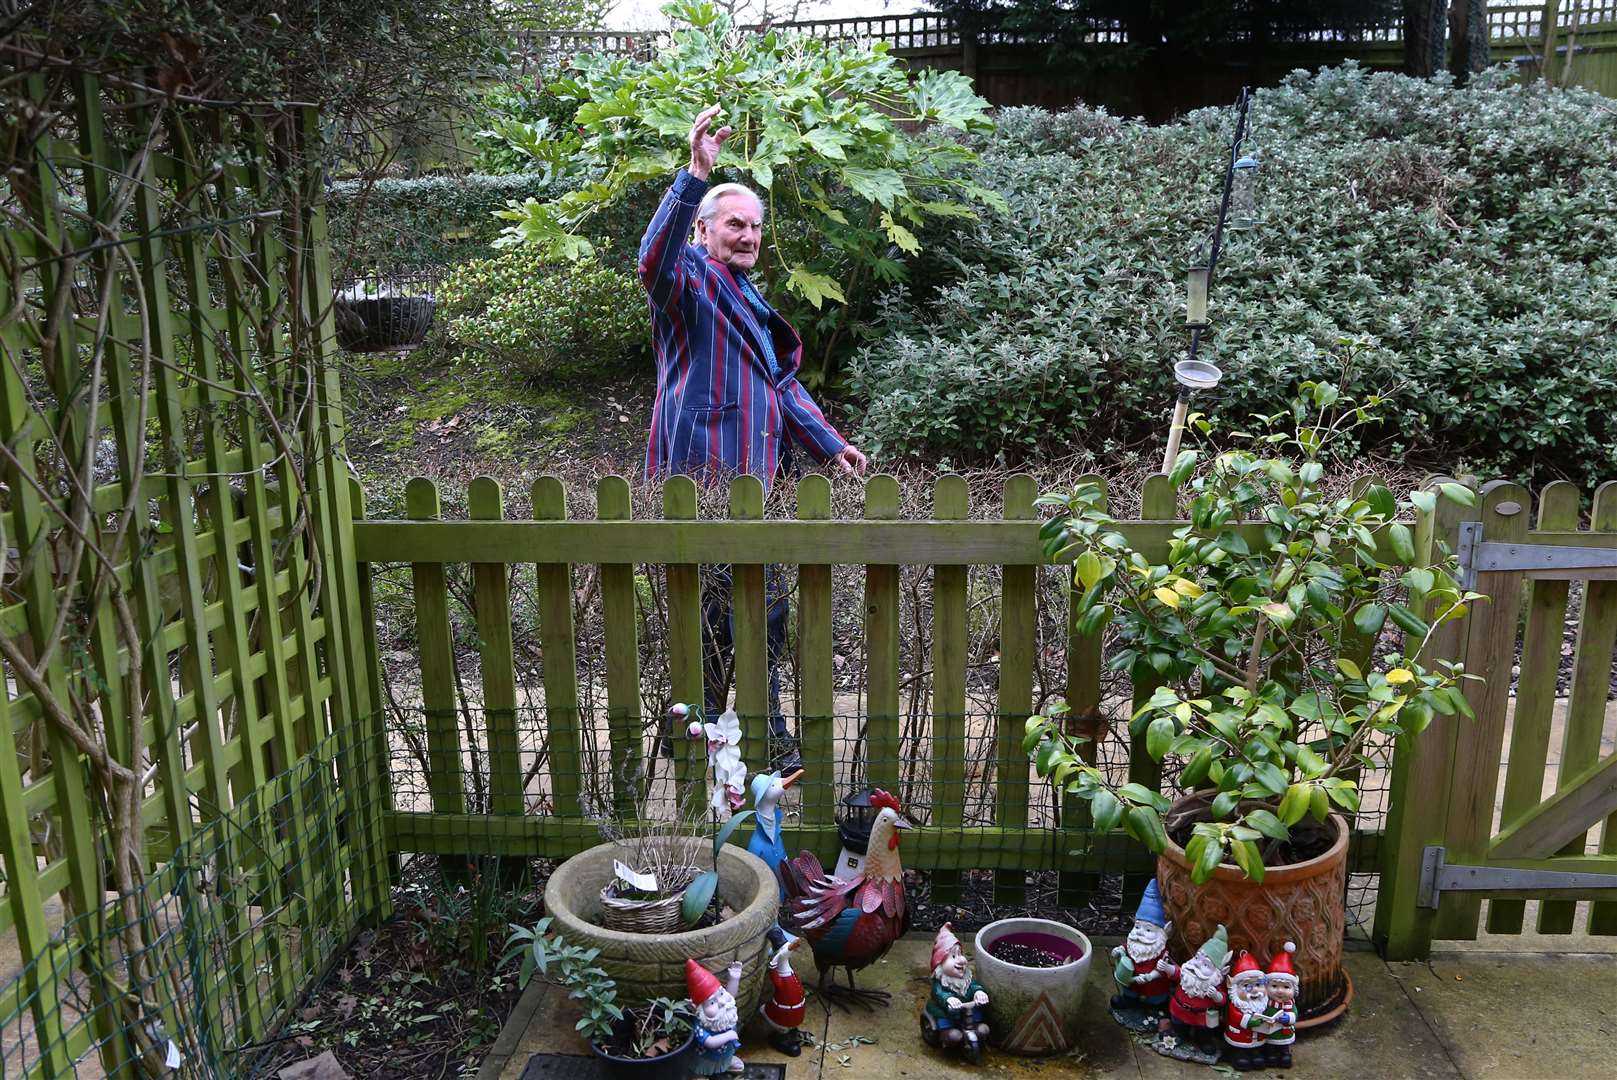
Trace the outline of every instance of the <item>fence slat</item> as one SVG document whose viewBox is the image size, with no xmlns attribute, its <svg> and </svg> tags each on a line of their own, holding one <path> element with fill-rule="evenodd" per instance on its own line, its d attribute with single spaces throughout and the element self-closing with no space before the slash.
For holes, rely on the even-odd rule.
<svg viewBox="0 0 1617 1080">
<path fill-rule="evenodd" d="M 995 825 L 1006 828 L 1021 828 L 1027 826 L 1029 805 L 1029 763 L 1021 747 L 1027 718 L 1032 712 L 1033 676 L 1037 650 L 1037 567 L 1003 566 L 1002 575 L 995 764 L 996 798 Z M 1003 493 L 1002 515 L 1006 520 L 1030 520 L 1036 518 L 1037 484 L 1031 475 L 1017 474 L 1007 478 Z M 1007 906 L 1019 905 L 1025 901 L 1025 871 L 1019 868 L 995 869 L 995 903 Z"/>
<path fill-rule="evenodd" d="M 1066 723 L 1066 733 L 1086 739 L 1077 745 L 1080 758 L 1091 765 L 1097 761 L 1099 746 L 1106 733 L 1107 722 L 1101 708 L 1102 654 L 1105 626 L 1088 636 L 1079 633 L 1071 568 L 1065 570 L 1067 594 L 1066 644 L 1067 676 L 1065 700 L 1069 708 Z M 1086 903 L 1099 887 L 1099 878 L 1093 875 L 1065 873 L 1058 878 L 1058 905 L 1075 909 Z M 1060 824 L 1063 829 L 1084 829 L 1092 823 L 1089 804 L 1073 796 L 1064 796 L 1060 804 Z M 1101 489 L 1101 509 L 1106 507 L 1106 480 L 1097 474 L 1087 474 L 1075 480 L 1075 486 L 1092 482 Z"/>
<path fill-rule="evenodd" d="M 1569 591 L 1569 580 L 1540 579 L 1528 582 L 1527 620 L 1522 642 L 1521 673 L 1516 693 L 1500 826 L 1507 829 L 1541 801 L 1558 679 Z M 1577 486 L 1567 481 L 1555 481 L 1541 491 L 1537 519 L 1538 529 L 1572 529 L 1579 524 L 1580 496 Z M 1489 901 L 1487 928 L 1493 934 L 1519 934 L 1524 925 L 1525 901 L 1499 897 Z"/>
<path fill-rule="evenodd" d="M 834 687 L 832 570 L 831 566 L 800 566 L 798 579 L 799 727 L 806 773 L 796 789 L 801 792 L 803 821 L 810 826 L 833 823 L 838 786 L 835 734 L 836 728 Z M 804 520 L 823 520 L 832 518 L 831 483 L 825 475 L 811 474 L 800 479 L 797 488 L 797 518 Z"/>
<path fill-rule="evenodd" d="M 512 631 L 509 567 L 505 564 L 476 563 L 472 565 L 486 742 L 489 764 L 492 814 L 520 814 L 524 812 L 521 756 L 516 717 L 517 696 Z M 468 488 L 468 516 L 474 520 L 500 520 L 504 519 L 503 489 L 491 476 L 474 477 Z"/>
<path fill-rule="evenodd" d="M 642 716 L 640 685 L 637 591 L 633 564 L 602 564 L 601 574 L 612 786 L 616 811 L 626 818 L 635 814 L 637 789 L 643 766 Z M 597 487 L 597 517 L 602 520 L 624 521 L 632 519 L 632 497 L 628 482 L 621 476 L 602 477 Z"/>
<path fill-rule="evenodd" d="M 703 618 L 699 565 L 692 563 L 679 563 L 666 566 L 667 578 L 671 690 L 675 701 L 698 706 L 704 703 L 702 622 Z M 669 726 L 666 718 L 661 721 L 671 740 L 678 805 L 686 806 L 704 799 L 705 758 L 699 743 L 691 743 L 677 726 Z M 663 485 L 663 516 L 670 522 L 694 522 L 698 516 L 697 488 L 691 476 L 679 475 L 666 478 Z"/>
<path fill-rule="evenodd" d="M 434 812 L 459 814 L 467 811 L 455 683 L 455 661 L 444 566 L 436 563 L 416 563 L 411 565 L 417 638 L 420 648 L 422 695 L 429 759 L 428 787 Z M 433 480 L 416 476 L 405 487 L 406 513 L 411 519 L 436 520 L 441 514 L 439 491 Z"/>
<path fill-rule="evenodd" d="M 1584 589 L 1556 790 L 1598 761 L 1614 648 L 1617 643 L 1617 581 L 1585 580 Z M 1596 489 L 1591 517 L 1591 531 L 1608 532 L 1617 531 L 1617 481 L 1608 481 Z M 1538 930 L 1542 933 L 1560 934 L 1572 932 L 1576 902 L 1545 900 L 1539 908 Z M 1583 855 L 1587 837 L 1582 833 L 1557 853 L 1563 855 Z M 1613 905 L 1602 905 L 1602 921 L 1609 919 Z M 1606 837 L 1611 841 L 1612 833 L 1608 826 Z"/>
<path fill-rule="evenodd" d="M 1462 718 L 1437 714 L 1418 740 L 1400 735 L 1394 753 L 1388 797 L 1387 840 L 1381 852 L 1381 873 L 1372 936 L 1387 959 L 1425 958 L 1430 949 L 1434 921 L 1432 912 L 1417 906 L 1424 847 L 1444 842 L 1455 751 Z M 1439 499 L 1435 513 L 1418 512 L 1415 539 L 1417 565 L 1430 566 L 1440 558 L 1439 543 L 1457 551 L 1459 523 L 1478 519 L 1480 509 L 1463 507 L 1447 499 Z M 1430 667 L 1436 658 L 1461 657 L 1465 631 L 1464 619 L 1437 627 L 1418 659 Z M 1414 612 L 1431 616 L 1424 594 L 1410 595 L 1407 606 Z M 1422 486 L 1433 493 L 1447 477 L 1430 477 Z M 1407 656 L 1419 643 L 1406 633 L 1401 648 Z"/>
<path fill-rule="evenodd" d="M 743 728 L 742 758 L 753 771 L 769 769 L 770 751 L 769 655 L 767 646 L 766 567 L 757 563 L 736 563 L 731 566 L 732 583 L 731 606 L 733 633 L 733 655 L 735 690 L 735 708 Z M 764 490 L 759 477 L 741 474 L 732 479 L 729 492 L 729 512 L 731 520 L 742 521 L 762 520 L 764 512 Z"/>
<path fill-rule="evenodd" d="M 1147 478 L 1142 491 L 1142 518 L 1149 520 L 1169 520 L 1177 518 L 1177 495 L 1166 475 L 1156 474 Z M 1161 765 L 1148 752 L 1143 731 L 1137 735 L 1131 733 L 1129 744 L 1128 780 L 1154 791 L 1161 788 Z M 1143 677 L 1136 674 L 1133 680 L 1131 716 L 1143 706 L 1163 681 L 1153 675 Z M 1122 892 L 1122 911 L 1133 912 L 1149 878 L 1136 876 L 1125 876 Z"/>
<path fill-rule="evenodd" d="M 899 733 L 900 711 L 899 665 L 900 622 L 898 565 L 868 565 L 865 590 L 865 626 L 867 701 L 865 727 L 867 782 L 870 787 L 899 795 Z M 900 512 L 900 489 L 895 477 L 881 473 L 866 480 L 864 517 L 875 520 L 897 519 Z"/>
<path fill-rule="evenodd" d="M 940 566 L 933 568 L 932 713 L 933 777 L 933 823 L 942 830 L 957 831 L 962 826 L 966 787 L 965 765 L 967 748 L 966 683 L 968 656 L 968 568 L 964 566 Z M 968 485 L 964 477 L 954 474 L 939 477 L 934 486 L 933 517 L 938 520 L 966 520 L 970 517 Z M 959 873 L 938 872 L 931 877 L 932 895 L 937 902 L 956 903 L 960 894 Z"/>
<path fill-rule="evenodd" d="M 1467 670 L 1487 675 L 1486 682 L 1467 682 L 1464 688 L 1475 714 L 1456 750 L 1446 837 L 1451 859 L 1457 862 L 1479 861 L 1486 853 L 1492 826 L 1510 687 L 1509 673 L 1513 667 L 1523 578 L 1519 572 L 1480 573 L 1476 590 L 1490 596 L 1490 601 L 1474 605 L 1467 620 L 1465 662 Z M 1523 540 L 1529 529 L 1530 494 L 1520 485 L 1495 482 L 1484 487 L 1481 514 L 1485 538 L 1506 542 Z M 1478 931 L 1481 899 L 1474 894 L 1445 894 L 1434 927 L 1435 937 L 1474 940 Z"/>
<path fill-rule="evenodd" d="M 550 769 L 556 814 L 580 815 L 580 734 L 571 565 L 564 563 L 539 563 L 537 569 L 541 639 L 544 661 L 545 725 L 549 740 Z M 541 520 L 561 521 L 567 518 L 565 487 L 556 476 L 541 476 L 532 487 L 533 516 Z"/>
</svg>

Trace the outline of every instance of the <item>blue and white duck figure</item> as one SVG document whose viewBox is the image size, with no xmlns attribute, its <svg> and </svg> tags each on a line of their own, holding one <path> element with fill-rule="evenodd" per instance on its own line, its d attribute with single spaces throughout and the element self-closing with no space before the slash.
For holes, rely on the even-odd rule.
<svg viewBox="0 0 1617 1080">
<path fill-rule="evenodd" d="M 799 769 L 783 778 L 779 772 L 761 773 L 754 776 L 751 787 L 755 810 L 754 829 L 746 849 L 766 862 L 774 873 L 784 901 L 785 893 L 782 866 L 787 857 L 782 835 L 783 811 L 779 804 L 786 790 L 801 779 L 805 770 Z"/>
</svg>

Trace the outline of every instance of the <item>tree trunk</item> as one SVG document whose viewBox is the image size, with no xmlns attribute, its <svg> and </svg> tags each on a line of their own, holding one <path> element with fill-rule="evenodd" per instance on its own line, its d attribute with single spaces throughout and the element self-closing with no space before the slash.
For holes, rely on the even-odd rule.
<svg viewBox="0 0 1617 1080">
<path fill-rule="evenodd" d="M 1449 68 L 1458 85 L 1465 85 L 1471 74 L 1485 69 L 1489 61 L 1489 39 L 1486 12 L 1487 0 L 1452 0 L 1449 12 L 1449 32 L 1452 45 L 1449 58 Z"/>
<path fill-rule="evenodd" d="M 1429 77 L 1444 69 L 1445 50 L 1446 0 L 1404 0 L 1404 26 L 1405 70 L 1407 74 L 1418 77 Z"/>
<path fill-rule="evenodd" d="M 1540 24 L 1542 40 L 1542 49 L 1540 65 L 1540 75 L 1547 84 L 1551 79 L 1551 66 L 1555 56 L 1558 30 L 1558 18 L 1559 0 L 1545 0 L 1542 6 L 1540 17 Z"/>
</svg>

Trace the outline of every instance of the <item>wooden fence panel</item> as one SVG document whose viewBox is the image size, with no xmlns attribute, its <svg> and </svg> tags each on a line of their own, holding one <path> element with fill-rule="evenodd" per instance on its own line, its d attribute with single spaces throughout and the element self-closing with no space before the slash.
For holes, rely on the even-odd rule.
<svg viewBox="0 0 1617 1080">
<path fill-rule="evenodd" d="M 966 793 L 965 778 L 968 733 L 966 719 L 968 568 L 964 566 L 938 566 L 933 569 L 931 745 L 932 749 L 932 823 L 941 830 L 958 831 L 962 827 Z M 932 516 L 938 521 L 969 519 L 969 491 L 964 477 L 946 474 L 935 482 Z M 940 903 L 956 903 L 960 895 L 960 875 L 941 871 L 933 876 L 933 898 Z"/>
<path fill-rule="evenodd" d="M 800 783 L 804 824 L 823 827 L 833 825 L 837 798 L 833 640 L 833 583 L 831 567 L 806 565 L 799 568 L 798 634 L 800 659 L 800 706 L 799 721 L 804 761 L 817 764 Z M 831 518 L 831 486 L 826 476 L 812 475 L 800 479 L 797 492 L 797 516 L 804 520 L 827 520 Z"/>
<path fill-rule="evenodd" d="M 866 692 L 865 743 L 866 778 L 870 787 L 898 794 L 900 770 L 900 649 L 899 566 L 874 564 L 867 567 L 865 594 Z M 900 515 L 900 494 L 897 479 L 888 475 L 871 476 L 865 484 L 865 519 L 891 521 Z"/>
<path fill-rule="evenodd" d="M 1038 567 L 1005 566 L 1001 568 L 1002 588 L 995 760 L 996 804 L 994 819 L 996 826 L 1009 829 L 1026 828 L 1029 818 L 1029 765 L 1022 747 L 1025 722 L 1032 713 L 1034 674 L 1038 646 L 1037 623 Z M 1006 479 L 1001 513 L 1006 520 L 1032 521 L 1038 516 L 1034 503 L 1038 491 L 1033 477 L 1021 473 Z M 995 871 L 995 903 L 1012 907 L 1023 903 L 1026 895 L 1026 873 L 1020 868 L 1002 868 Z"/>
</svg>

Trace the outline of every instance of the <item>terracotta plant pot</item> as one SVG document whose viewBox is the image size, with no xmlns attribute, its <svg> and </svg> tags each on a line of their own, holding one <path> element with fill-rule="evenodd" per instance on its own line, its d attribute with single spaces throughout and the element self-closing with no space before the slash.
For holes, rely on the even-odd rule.
<svg viewBox="0 0 1617 1080">
<path fill-rule="evenodd" d="M 1262 884 L 1253 883 L 1232 863 L 1221 864 L 1205 884 L 1194 885 L 1184 850 L 1171 840 L 1158 858 L 1157 876 L 1165 911 L 1172 924 L 1169 947 L 1174 958 L 1185 959 L 1223 923 L 1231 950 L 1246 949 L 1265 966 L 1290 940 L 1298 946 L 1293 960 L 1301 981 L 1298 994 L 1300 1029 L 1327 1023 L 1340 1016 L 1353 996 L 1351 983 L 1341 964 L 1346 920 L 1345 895 L 1349 828 L 1344 818 L 1332 813 L 1326 820 L 1335 831 L 1335 840 L 1326 853 L 1301 863 L 1266 867 Z M 1169 816 L 1206 806 L 1208 797 L 1198 795 L 1183 798 L 1170 809 Z"/>
<path fill-rule="evenodd" d="M 975 937 L 975 972 L 990 1000 L 987 1009 L 992 1041 L 1002 1050 L 1028 1056 L 1047 1056 L 1065 1052 L 1075 1047 L 1084 991 L 1093 950 L 1086 935 L 1064 924 L 1044 919 L 1013 918 L 997 921 L 982 928 Z M 1057 967 L 1035 968 L 1009 963 L 993 956 L 989 949 L 995 942 L 1008 938 L 1069 957 L 1067 962 Z"/>
<path fill-rule="evenodd" d="M 727 965 L 736 960 L 744 965 L 737 1001 L 740 1016 L 750 1017 L 759 1005 L 766 982 L 768 944 L 765 935 L 774 924 L 779 906 L 779 887 L 769 865 L 739 846 L 725 844 L 721 853 L 719 894 L 736 915 L 711 927 L 678 933 L 633 933 L 611 930 L 599 925 L 602 916 L 601 889 L 613 879 L 613 860 L 630 860 L 635 841 L 620 841 L 596 846 L 565 861 L 550 877 L 544 893 L 545 912 L 553 918 L 553 930 L 576 946 L 601 949 L 595 963 L 617 982 L 619 1001 L 633 1003 L 657 997 L 684 999 L 686 995 L 685 959 L 694 957 L 724 982 Z M 705 839 L 694 842 L 692 851 L 712 851 Z"/>
</svg>

